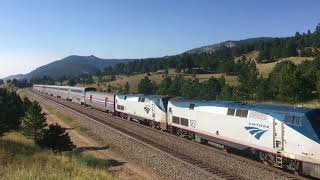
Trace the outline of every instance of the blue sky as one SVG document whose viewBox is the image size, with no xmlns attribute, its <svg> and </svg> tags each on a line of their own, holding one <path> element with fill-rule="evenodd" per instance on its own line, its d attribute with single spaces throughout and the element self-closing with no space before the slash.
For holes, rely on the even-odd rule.
<svg viewBox="0 0 320 180">
<path fill-rule="evenodd" d="M 265 2 L 254 0 L 121 0 L 0 0 L 0 78 L 11 74 L 26 73 L 37 67 L 73 54 L 82 55 L 95 55 L 102 58 L 137 58 L 163 56 L 176 54 L 192 48 L 228 40 L 238 40 L 252 37 L 269 36 L 292 36 L 296 31 L 305 32 L 309 29 L 314 30 L 316 24 L 320 22 L 320 0 L 306 0 L 302 1 L 288 0 L 269 0 Z"/>
</svg>

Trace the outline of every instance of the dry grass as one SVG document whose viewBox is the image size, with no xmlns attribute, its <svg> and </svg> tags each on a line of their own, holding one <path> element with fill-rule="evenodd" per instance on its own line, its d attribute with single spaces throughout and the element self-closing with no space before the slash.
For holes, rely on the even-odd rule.
<svg viewBox="0 0 320 180">
<path fill-rule="evenodd" d="M 92 179 L 115 179 L 117 178 L 107 171 L 108 162 L 88 156 L 80 156 L 82 155 L 75 156 L 71 153 L 67 154 L 55 154 L 50 151 L 42 150 L 34 145 L 33 141 L 26 139 L 20 133 L 10 133 L 4 137 L 0 138 L 0 179 L 7 180 L 16 180 L 59 179 L 63 180 L 66 179 L 75 179 L 79 180 Z"/>
<path fill-rule="evenodd" d="M 297 65 L 306 60 L 312 60 L 315 58 L 301 57 L 289 57 L 291 58 L 286 58 L 279 60 L 275 62 L 263 64 L 257 64 L 257 67 L 260 73 L 263 77 L 268 77 L 268 76 L 273 69 L 277 63 L 287 60 L 291 61 L 295 64 Z"/>
<path fill-rule="evenodd" d="M 319 109 L 320 107 L 320 100 L 318 99 L 314 99 L 309 101 L 303 102 L 288 102 L 274 101 L 268 100 L 270 101 L 264 101 L 248 100 L 244 102 L 251 103 L 265 104 L 276 105 L 293 106 L 298 107 L 311 108 L 315 108 Z"/>
<path fill-rule="evenodd" d="M 306 60 L 312 60 L 315 58 L 309 57 L 291 57 L 287 58 L 277 59 L 276 62 L 269 63 L 263 64 L 261 64 L 257 63 L 257 67 L 259 71 L 260 74 L 264 77 L 268 77 L 268 76 L 273 69 L 277 63 L 287 60 L 291 61 L 292 62 L 297 65 Z M 259 53 L 258 51 L 254 51 L 245 55 L 247 59 L 251 59 L 256 61 L 259 55 Z M 237 61 L 242 57 L 235 57 L 235 61 Z"/>
<path fill-rule="evenodd" d="M 122 75 L 117 75 L 116 78 L 118 80 L 102 84 L 101 83 L 98 87 L 96 83 L 89 86 L 96 87 L 99 91 L 107 90 L 108 83 L 109 84 L 113 87 L 119 88 L 121 86 L 123 89 L 127 81 L 128 82 L 130 87 L 131 91 L 136 92 L 137 92 L 139 81 L 148 75 L 146 73 L 144 74 L 140 74 L 128 76 Z M 226 73 L 208 74 L 197 74 L 194 78 L 191 74 L 177 73 L 174 69 L 170 69 L 168 75 L 169 76 L 173 78 L 179 75 L 182 76 L 187 79 L 192 79 L 196 78 L 202 81 L 208 80 L 210 77 L 214 77 L 219 78 L 223 76 L 226 80 L 227 83 L 234 86 L 238 84 L 237 76 L 231 76 L 224 74 Z M 162 73 L 158 72 L 149 75 L 148 78 L 153 81 L 157 84 L 159 84 L 165 77 Z"/>
<path fill-rule="evenodd" d="M 309 101 L 298 104 L 302 106 L 302 107 L 315 108 L 319 109 L 320 107 L 320 100 L 319 99 L 316 99 Z"/>
</svg>

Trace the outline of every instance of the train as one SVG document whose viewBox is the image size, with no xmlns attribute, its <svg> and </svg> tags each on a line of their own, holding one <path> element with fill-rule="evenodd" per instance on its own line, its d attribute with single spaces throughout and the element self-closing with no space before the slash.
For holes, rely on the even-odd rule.
<svg viewBox="0 0 320 180">
<path fill-rule="evenodd" d="M 320 109 L 273 105 L 257 104 L 250 104 L 241 102 L 199 99 L 189 99 L 181 97 L 175 97 L 155 95 L 111 93 L 105 92 L 97 92 L 94 88 L 61 86 L 38 85 L 34 85 L 32 90 L 77 103 L 82 105 L 101 110 L 126 119 L 134 121 L 204 144 L 228 150 L 236 150 L 249 155 L 261 161 L 266 164 L 285 169 L 301 174 L 317 178 L 320 178 Z"/>
</svg>

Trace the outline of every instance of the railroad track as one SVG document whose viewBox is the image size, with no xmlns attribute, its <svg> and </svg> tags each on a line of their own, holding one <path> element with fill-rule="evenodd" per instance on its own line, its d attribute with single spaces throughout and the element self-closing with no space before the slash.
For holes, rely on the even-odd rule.
<svg viewBox="0 0 320 180">
<path fill-rule="evenodd" d="M 176 158 L 186 163 L 190 164 L 203 170 L 215 176 L 217 176 L 223 179 L 231 179 L 229 180 L 238 179 L 249 179 L 242 176 L 225 170 L 217 165 L 215 166 L 211 164 L 205 163 L 200 160 L 191 157 L 174 149 L 165 146 L 148 139 L 148 138 L 142 136 L 137 133 L 134 133 L 130 131 L 115 125 L 105 120 L 105 118 L 94 116 L 91 110 L 83 111 L 78 110 L 72 106 L 80 106 L 78 105 L 66 102 L 60 102 L 61 100 L 54 97 L 36 93 L 38 95 L 45 99 L 59 104 L 60 105 L 68 108 L 103 124 L 107 126 L 131 137 L 144 143 L 170 155 L 171 156 Z M 303 179 L 302 177 L 296 176 L 282 171 L 274 168 L 275 171 L 278 170 L 278 173 L 285 179 Z M 259 167 L 261 164 L 259 162 Z M 106 113 L 100 112 L 104 114 Z M 98 111 L 93 111 L 96 112 Z"/>
</svg>

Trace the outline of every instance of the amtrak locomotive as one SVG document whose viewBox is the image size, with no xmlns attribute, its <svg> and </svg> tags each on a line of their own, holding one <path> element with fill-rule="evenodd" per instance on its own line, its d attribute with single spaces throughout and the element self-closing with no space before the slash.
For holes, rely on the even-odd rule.
<svg viewBox="0 0 320 180">
<path fill-rule="evenodd" d="M 80 88 L 61 86 L 34 85 L 34 90 L 74 102 L 109 112 L 115 115 L 139 122 L 198 142 L 226 149 L 234 149 L 249 153 L 263 162 L 277 167 L 291 170 L 302 174 L 320 178 L 320 109 L 299 108 L 283 106 L 252 104 L 248 104 L 237 102 L 209 100 L 198 100 L 175 97 L 158 96 L 154 95 L 150 96 L 138 94 L 120 94 L 96 92 L 91 88 Z"/>
</svg>

